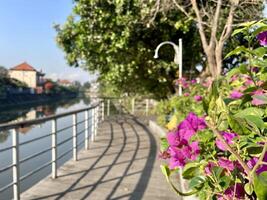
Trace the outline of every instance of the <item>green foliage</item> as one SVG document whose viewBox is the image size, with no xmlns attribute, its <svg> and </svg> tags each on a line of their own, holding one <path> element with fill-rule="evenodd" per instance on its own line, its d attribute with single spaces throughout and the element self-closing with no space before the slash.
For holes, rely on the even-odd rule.
<svg viewBox="0 0 267 200">
<path fill-rule="evenodd" d="M 145 95 L 154 94 L 156 98 L 166 98 L 167 95 L 174 93 L 173 81 L 176 77 L 177 66 L 173 62 L 174 52 L 171 46 L 164 46 L 159 53 L 161 59 L 156 60 L 153 58 L 154 50 L 160 42 L 167 40 L 178 42 L 178 38 L 183 38 L 185 44 L 187 44 L 184 49 L 184 72 L 194 71 L 194 67 L 200 58 L 201 54 L 201 48 L 198 37 L 196 33 L 196 27 L 192 25 L 191 19 L 175 27 L 174 24 L 181 20 L 180 14 L 173 11 L 166 14 L 168 15 L 157 15 L 153 26 L 148 26 L 143 18 L 151 8 L 152 4 L 148 2 L 142 4 L 140 1 L 96 1 L 98 0 L 89 1 L 83 0 L 75 2 L 73 11 L 64 25 L 56 27 L 58 33 L 57 42 L 66 54 L 66 57 L 70 65 L 83 68 L 90 71 L 98 71 L 100 75 L 100 81 L 108 84 L 122 93 L 141 94 Z M 194 55 L 192 57 L 192 48 Z"/>
<path fill-rule="evenodd" d="M 169 115 L 176 115 L 179 120 L 174 129 L 167 133 L 169 147 L 166 149 L 166 140 L 164 144 L 166 151 L 162 153 L 168 158 L 169 166 L 165 166 L 169 177 L 173 174 L 182 169 L 182 174 L 183 178 L 188 180 L 190 188 L 197 191 L 197 195 L 201 200 L 222 198 L 229 199 L 267 199 L 267 173 L 266 169 L 267 159 L 267 103 L 266 99 L 267 91 L 267 79 L 262 75 L 267 73 L 263 63 L 267 62 L 265 54 L 267 46 L 252 48 L 238 47 L 227 55 L 230 57 L 237 54 L 245 59 L 239 66 L 228 73 L 225 77 L 221 77 L 215 80 L 207 88 L 197 84 L 190 84 L 187 86 L 189 94 L 182 97 L 174 97 L 164 103 L 159 104 L 161 119 Z M 263 20 L 262 21 L 243 24 L 234 34 L 244 34 L 248 43 L 254 41 L 254 37 L 265 28 L 267 21 Z M 200 117 L 205 116 L 206 129 L 197 128 L 200 124 L 197 119 L 192 117 L 188 119 L 188 112 L 194 112 Z M 193 149 L 193 142 L 197 142 L 199 149 L 199 154 L 196 159 L 192 159 L 190 153 L 190 148 Z M 200 95 L 204 98 L 200 102 L 195 101 L 195 95 Z M 189 140 L 186 136 L 190 135 Z M 168 122 L 167 118 L 164 124 Z"/>
</svg>

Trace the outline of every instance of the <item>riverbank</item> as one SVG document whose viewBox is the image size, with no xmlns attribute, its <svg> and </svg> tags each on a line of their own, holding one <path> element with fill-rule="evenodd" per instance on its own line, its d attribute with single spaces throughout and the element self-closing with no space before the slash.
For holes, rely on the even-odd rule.
<svg viewBox="0 0 267 200">
<path fill-rule="evenodd" d="M 78 93 L 72 93 L 68 94 L 12 94 L 7 95 L 6 98 L 0 99 L 0 109 L 2 110 L 6 110 L 11 108 L 24 106 L 29 105 L 33 106 L 34 105 L 38 105 L 40 104 L 52 102 L 64 99 L 69 99 L 76 98 L 78 95 Z"/>
</svg>

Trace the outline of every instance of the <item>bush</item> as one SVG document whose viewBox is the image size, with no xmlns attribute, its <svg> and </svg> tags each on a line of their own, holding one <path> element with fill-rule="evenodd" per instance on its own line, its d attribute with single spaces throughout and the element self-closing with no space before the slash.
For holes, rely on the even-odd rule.
<svg viewBox="0 0 267 200">
<path fill-rule="evenodd" d="M 161 158 L 166 162 L 161 167 L 163 172 L 171 186 L 178 195 L 190 195 L 194 194 L 198 195 L 200 199 L 254 199 L 267 200 L 267 194 L 267 77 L 267 72 L 266 68 L 267 62 L 266 56 L 267 50 L 267 25 L 265 20 L 243 24 L 239 29 L 235 30 L 233 34 L 242 34 L 248 43 L 248 48 L 240 46 L 226 56 L 238 55 L 247 59 L 237 67 L 231 70 L 228 74 L 213 81 L 211 85 L 190 84 L 185 80 L 179 80 L 178 83 L 183 85 L 190 92 L 182 97 L 173 97 L 167 104 L 161 103 L 158 108 L 160 114 L 159 118 L 165 123 L 163 114 L 176 116 L 177 122 L 174 127 L 169 126 L 170 130 L 165 139 L 162 139 Z M 190 191 L 187 193 L 183 193 L 176 188 L 170 179 L 171 175 L 181 170 L 183 178 L 188 180 Z M 253 41 L 255 41 L 256 36 L 262 46 L 254 49 L 250 48 Z"/>
</svg>

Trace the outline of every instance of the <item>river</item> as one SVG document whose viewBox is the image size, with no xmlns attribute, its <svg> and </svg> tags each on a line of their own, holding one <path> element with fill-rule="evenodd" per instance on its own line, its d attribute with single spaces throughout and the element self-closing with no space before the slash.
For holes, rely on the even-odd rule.
<svg viewBox="0 0 267 200">
<path fill-rule="evenodd" d="M 0 111 L 0 124 L 3 123 L 28 120 L 65 112 L 89 106 L 90 100 L 86 98 L 77 98 L 75 99 L 60 101 L 52 103 L 40 105 L 33 107 L 25 107 L 17 108 L 12 110 Z M 20 143 L 51 133 L 51 121 L 48 122 L 35 126 L 20 128 L 19 131 L 19 137 Z M 51 147 L 51 137 L 47 137 L 40 140 L 20 146 L 20 160 L 43 150 Z M 29 160 L 20 165 L 20 175 L 21 177 L 35 169 L 51 161 L 51 151 L 48 152 Z M 37 173 L 25 179 L 21 183 L 21 193 L 38 182 L 51 173 L 51 164 Z M 0 150 L 12 145 L 11 131 L 2 131 L 0 134 Z M 11 150 L 0 152 L 0 169 L 12 164 L 12 154 Z M 0 189 L 12 182 L 12 169 L 10 169 L 0 174 Z M 68 126 L 72 123 L 72 116 L 68 116 L 60 119 L 58 119 L 58 130 Z M 58 133 L 58 143 L 72 136 L 72 131 L 69 129 Z M 58 156 L 72 148 L 72 140 L 70 140 L 58 148 Z M 7 200 L 12 198 L 12 187 L 0 194 L 0 200 Z M 60 166 L 73 157 L 71 152 L 58 161 L 58 166 Z M 77 117 L 78 122 L 84 120 L 84 113 L 80 113 Z M 84 129 L 84 124 L 82 123 L 77 126 L 78 130 L 78 133 Z M 84 134 L 81 134 L 78 138 L 78 145 L 84 138 Z M 84 148 L 84 143 L 78 148 L 80 149 Z"/>
</svg>

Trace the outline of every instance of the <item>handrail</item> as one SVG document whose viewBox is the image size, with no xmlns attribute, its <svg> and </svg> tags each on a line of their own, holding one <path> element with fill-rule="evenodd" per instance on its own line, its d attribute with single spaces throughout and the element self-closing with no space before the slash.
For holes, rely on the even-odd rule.
<svg viewBox="0 0 267 200">
<path fill-rule="evenodd" d="M 97 103 L 95 103 L 95 104 L 89 107 L 84 108 L 75 110 L 62 113 L 49 116 L 36 119 L 31 120 L 27 120 L 19 122 L 10 123 L 0 124 L 0 131 L 8 129 L 21 128 L 27 126 L 34 125 L 46 122 L 51 120 L 60 118 L 77 113 L 83 112 L 84 111 L 93 109 L 100 105 L 101 102 Z"/>
<path fill-rule="evenodd" d="M 89 148 L 89 140 L 94 141 L 97 134 L 98 124 L 100 122 L 100 118 L 104 121 L 104 110 L 105 106 L 104 101 L 100 101 L 88 107 L 74 110 L 41 118 L 37 119 L 11 123 L 3 124 L 0 125 L 0 130 L 12 130 L 12 145 L 3 149 L 0 149 L 0 153 L 10 150 L 12 151 L 12 164 L 4 167 L 0 169 L 0 174 L 12 168 L 13 181 L 0 189 L 0 194 L 4 191 L 13 186 L 13 200 L 20 200 L 20 182 L 47 167 L 51 165 L 52 169 L 52 178 L 57 178 L 57 164 L 58 160 L 72 151 L 73 153 L 73 158 L 76 162 L 78 159 L 77 153 L 80 146 L 84 143 L 85 149 L 88 150 Z M 22 127 L 43 123 L 48 121 L 52 123 L 51 130 L 47 133 L 39 137 L 28 140 L 20 143 L 19 128 Z M 38 141 L 47 137 L 51 137 L 51 146 L 48 148 L 39 151 L 35 153 L 24 158 L 20 158 L 20 147 L 24 145 Z M 50 150 L 52 155 L 50 161 L 41 166 L 37 167 L 31 171 L 24 175 L 20 176 L 20 165 L 40 155 L 50 152 Z M 57 129 L 58 119 L 67 116 L 72 116 L 72 125 L 65 127 L 61 129 Z M 57 151 L 58 147 L 71 140 L 73 141 L 73 145 L 71 149 L 65 152 L 60 155 L 58 155 Z M 72 128 L 72 136 L 60 142 L 57 142 L 58 133 Z M 84 119 L 77 122 L 77 115 L 82 112 L 84 112 Z M 77 125 L 84 124 L 84 128 L 78 131 Z M 78 141 L 78 137 L 83 134 L 85 136 L 82 141 Z M 90 117 L 89 115 L 89 111 L 92 110 Z"/>
</svg>

